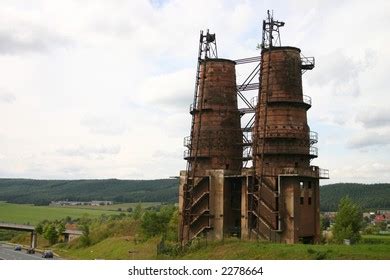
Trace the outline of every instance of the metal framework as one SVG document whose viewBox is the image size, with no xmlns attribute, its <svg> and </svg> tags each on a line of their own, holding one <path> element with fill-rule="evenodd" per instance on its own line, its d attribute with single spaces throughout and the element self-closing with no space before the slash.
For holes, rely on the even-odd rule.
<svg viewBox="0 0 390 280">
<path fill-rule="evenodd" d="M 273 17 L 273 13 L 268 10 L 267 13 L 267 19 L 263 20 L 263 24 L 262 31 L 263 29 L 262 38 L 261 49 L 270 49 L 274 46 L 281 46 L 281 41 L 280 36 L 279 27 L 282 27 L 286 24 L 283 22 L 274 20 Z"/>
<path fill-rule="evenodd" d="M 246 98 L 242 92 L 244 91 L 259 90 L 259 82 L 251 82 L 259 76 L 261 66 L 259 60 L 260 57 L 252 57 L 243 59 L 235 60 L 236 65 L 252 63 L 256 63 L 256 66 L 254 68 L 244 81 L 244 82 L 236 87 L 237 95 L 239 98 L 245 105 L 244 107 L 239 109 L 241 117 L 245 115 L 250 114 L 251 115 L 248 121 L 244 124 L 242 128 L 243 138 L 243 167 L 247 167 L 252 159 L 252 131 L 255 119 L 256 104 Z"/>
</svg>

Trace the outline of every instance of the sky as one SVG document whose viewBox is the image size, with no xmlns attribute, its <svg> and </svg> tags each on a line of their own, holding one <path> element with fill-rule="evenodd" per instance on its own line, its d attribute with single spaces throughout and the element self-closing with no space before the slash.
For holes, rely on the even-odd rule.
<svg viewBox="0 0 390 280">
<path fill-rule="evenodd" d="M 217 0 L 34 0 L 0 0 L 0 178 L 72 179 L 103 178 L 136 179 L 165 178 L 178 175 L 180 169 L 185 169 L 183 138 L 189 134 L 190 126 L 189 104 L 192 102 L 198 46 L 199 31 L 208 29 L 216 33 L 219 57 L 235 59 L 259 55 L 256 45 L 261 42 L 261 24 L 268 9 L 273 10 L 275 19 L 286 22 L 281 31 L 282 44 L 299 47 L 305 56 L 315 56 L 317 66 L 303 75 L 303 93 L 311 96 L 313 105 L 308 114 L 310 129 L 319 133 L 319 157 L 311 163 L 330 170 L 330 179 L 320 183 L 353 182 L 369 183 L 390 182 L 390 97 L 389 93 L 390 53 L 390 2 L 383 0 L 332 1 L 312 0 L 283 1 Z M 238 82 L 245 77 L 245 70 L 237 67 Z"/>
</svg>

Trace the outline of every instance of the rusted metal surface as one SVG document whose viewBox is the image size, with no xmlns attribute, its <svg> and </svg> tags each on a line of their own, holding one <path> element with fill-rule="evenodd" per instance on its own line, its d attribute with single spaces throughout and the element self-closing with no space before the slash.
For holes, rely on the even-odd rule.
<svg viewBox="0 0 390 280">
<path fill-rule="evenodd" d="M 311 160 L 318 156 L 318 151 L 315 145 L 318 141 L 318 134 L 310 130 L 307 119 L 307 113 L 312 104 L 310 96 L 304 95 L 302 88 L 302 75 L 305 71 L 314 69 L 315 61 L 313 57 L 302 56 L 300 49 L 293 47 L 281 47 L 279 27 L 285 26 L 283 22 L 274 20 L 268 10 L 268 19 L 263 22 L 263 35 L 261 47 L 261 56 L 241 59 L 235 61 L 217 58 L 215 36 L 204 42 L 205 35 L 201 34 L 194 99 L 190 107 L 192 116 L 191 135 L 184 138 L 184 146 L 188 148 L 184 153 L 184 157 L 187 161 L 187 169 L 180 174 L 179 203 L 180 224 L 179 239 L 183 245 L 198 236 L 205 236 L 212 239 L 222 239 L 227 235 L 236 234 L 244 239 L 263 238 L 274 242 L 293 243 L 300 242 L 317 243 L 320 238 L 319 205 L 319 179 L 329 178 L 329 171 L 310 165 Z M 241 85 L 236 85 L 235 65 L 256 62 L 256 66 Z M 247 91 L 259 89 L 258 96 L 249 100 L 243 95 Z M 241 129 L 240 118 L 246 114 L 254 114 L 247 121 Z M 245 107 L 238 110 L 237 96 Z M 215 44 L 215 52 L 210 53 L 210 43 Z M 212 59 L 208 54 L 216 53 Z"/>
<path fill-rule="evenodd" d="M 307 122 L 307 111 L 311 106 L 311 99 L 303 95 L 302 86 L 302 65 L 300 49 L 292 47 L 275 47 L 270 50 L 265 48 L 262 53 L 262 65 L 260 77 L 260 87 L 256 112 L 257 116 L 253 133 L 256 145 L 253 149 L 255 172 L 258 177 L 259 185 L 257 194 L 253 199 L 259 198 L 254 209 L 258 218 L 254 230 L 258 231 L 259 235 L 272 240 L 278 236 L 281 242 L 293 243 L 298 242 L 302 237 L 311 242 L 318 240 L 318 234 L 319 214 L 317 210 L 319 198 L 319 192 L 318 183 L 320 175 L 319 168 L 310 166 L 310 161 L 318 156 L 317 148 L 313 146 L 318 140 L 317 133 L 311 132 Z M 275 181 L 270 179 L 280 176 L 288 176 L 288 180 Z"/>
<path fill-rule="evenodd" d="M 235 76 L 235 62 L 223 59 L 210 59 L 201 64 L 200 77 L 206 77 L 200 79 L 200 89 L 197 107 L 191 109 L 191 113 L 194 114 L 195 121 L 193 139 L 188 139 L 186 145 L 192 151 L 185 156 L 187 160 L 192 160 L 197 156 L 196 165 L 197 175 L 201 175 L 203 171 L 211 169 L 222 169 L 240 171 L 242 164 L 242 133 L 240 125 L 240 115 L 237 105 L 237 100 Z"/>
<path fill-rule="evenodd" d="M 285 168 L 288 167 L 309 167 L 310 163 L 310 159 L 316 157 L 316 153 L 315 149 L 311 149 L 310 130 L 307 121 L 307 113 L 308 105 L 304 100 L 302 90 L 301 67 L 300 51 L 298 48 L 286 47 L 279 47 L 272 50 L 263 52 L 263 63 L 261 77 L 260 101 L 257 107 L 257 111 L 258 117 L 254 129 L 254 136 L 258 139 L 257 146 L 254 152 L 260 156 L 262 146 L 264 141 L 264 160 L 257 156 L 256 169 L 259 174 L 263 163 L 267 167 Z M 265 114 L 266 101 L 265 97 L 268 88 L 267 120 L 265 129 L 263 121 Z M 269 68 L 267 64 L 269 55 L 271 55 L 271 64 Z"/>
<path fill-rule="evenodd" d="M 193 123 L 191 136 L 184 138 L 184 144 L 187 148 L 184 154 L 190 168 L 181 180 L 180 193 L 182 203 L 179 207 L 181 228 L 180 241 L 185 244 L 194 237 L 207 234 L 210 238 L 223 239 L 225 228 L 233 225 L 237 220 L 240 224 L 240 210 L 231 211 L 231 207 L 227 207 L 227 202 L 242 200 L 240 195 L 234 200 L 232 189 L 237 186 L 225 181 L 224 175 L 240 174 L 242 166 L 242 133 L 240 119 L 240 113 L 238 109 L 237 100 L 235 68 L 235 62 L 230 60 L 213 58 L 203 60 L 200 64 L 199 81 L 199 89 L 196 97 L 197 102 L 190 107 L 190 112 L 193 116 Z M 188 173 L 192 176 L 187 179 Z M 188 219 L 183 218 L 185 213 Z"/>
</svg>

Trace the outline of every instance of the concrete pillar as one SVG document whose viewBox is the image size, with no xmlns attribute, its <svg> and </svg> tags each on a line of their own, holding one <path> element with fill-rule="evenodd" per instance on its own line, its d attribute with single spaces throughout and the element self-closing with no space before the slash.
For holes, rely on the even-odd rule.
<svg viewBox="0 0 390 280">
<path fill-rule="evenodd" d="M 224 231 L 224 170 L 210 170 L 209 173 L 211 175 L 210 198 L 209 203 L 210 209 L 210 213 L 214 219 L 211 220 L 211 224 L 213 229 L 212 236 L 211 234 L 212 239 L 221 240 L 223 239 Z"/>
<path fill-rule="evenodd" d="M 251 177 L 247 176 L 243 178 L 242 182 L 241 197 L 241 239 L 246 240 L 250 239 L 249 238 L 249 234 L 248 215 L 248 183 Z"/>
<path fill-rule="evenodd" d="M 184 224 L 183 226 L 184 220 L 184 185 L 186 184 L 187 176 L 187 172 L 185 171 L 180 171 L 179 188 L 179 218 L 178 237 L 179 241 L 183 242 L 185 244 L 188 240 L 188 227 Z M 186 228 L 186 230 L 183 229 Z"/>
<path fill-rule="evenodd" d="M 34 249 L 36 248 L 37 244 L 37 235 L 36 231 L 32 231 L 34 232 L 31 232 L 31 245 L 30 247 Z"/>
</svg>

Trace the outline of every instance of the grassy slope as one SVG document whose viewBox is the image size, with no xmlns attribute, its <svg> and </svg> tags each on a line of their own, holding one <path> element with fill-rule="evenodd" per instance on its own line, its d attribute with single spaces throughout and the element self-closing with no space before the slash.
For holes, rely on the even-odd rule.
<svg viewBox="0 0 390 280">
<path fill-rule="evenodd" d="M 112 259 L 116 260 L 127 259 L 156 259 L 156 248 L 158 241 L 157 239 L 153 239 L 146 242 L 136 244 L 131 238 L 121 237 L 115 237 L 113 238 L 108 238 L 92 246 L 86 248 L 76 249 L 69 249 L 63 246 L 58 246 L 55 250 L 61 257 L 69 259 Z"/>
<path fill-rule="evenodd" d="M 229 241 L 222 243 L 215 243 L 203 248 L 190 252 L 182 257 L 182 259 L 299 259 L 303 260 L 318 259 L 390 259 L 390 244 L 380 244 L 372 245 L 360 244 L 352 246 L 338 245 L 309 245 L 297 244 L 293 245 L 279 244 L 275 244 L 256 242 Z"/>
<path fill-rule="evenodd" d="M 261 242 L 241 241 L 234 239 L 221 242 L 210 242 L 206 245 L 202 245 L 197 248 L 193 248 L 185 254 L 177 257 L 161 256 L 156 256 L 157 239 L 151 240 L 144 243 L 135 244 L 131 239 L 122 237 L 118 238 L 109 238 L 99 243 L 87 248 L 79 249 L 68 249 L 59 245 L 55 251 L 65 258 L 72 259 L 190 259 L 251 259 L 293 259 L 307 260 L 324 259 L 381 259 L 390 260 L 390 243 L 378 244 L 360 244 L 351 246 L 341 245 L 306 245 L 300 244 L 290 245 Z"/>
<path fill-rule="evenodd" d="M 94 210 L 84 209 L 64 208 L 58 207 L 40 206 L 36 206 L 25 204 L 12 204 L 8 203 L 0 202 L 0 221 L 3 222 L 17 223 L 28 224 L 36 224 L 41 221 L 45 219 L 50 220 L 60 219 L 69 216 L 73 218 L 80 218 L 84 215 L 88 215 L 90 217 L 97 217 L 103 214 L 111 215 L 114 213 L 111 211 Z"/>
</svg>

